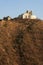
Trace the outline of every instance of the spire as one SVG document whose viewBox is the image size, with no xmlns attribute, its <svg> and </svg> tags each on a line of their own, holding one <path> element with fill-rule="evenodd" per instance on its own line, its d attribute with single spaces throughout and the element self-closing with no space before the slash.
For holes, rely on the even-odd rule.
<svg viewBox="0 0 43 65">
<path fill-rule="evenodd" d="M 27 9 L 26 13 L 30 12 L 28 11 Z"/>
</svg>

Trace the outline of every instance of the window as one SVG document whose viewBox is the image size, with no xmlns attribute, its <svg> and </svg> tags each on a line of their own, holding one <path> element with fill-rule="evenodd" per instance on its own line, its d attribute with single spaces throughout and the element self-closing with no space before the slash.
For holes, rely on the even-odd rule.
<svg viewBox="0 0 43 65">
<path fill-rule="evenodd" d="M 27 18 L 27 16 L 24 17 Z"/>
</svg>

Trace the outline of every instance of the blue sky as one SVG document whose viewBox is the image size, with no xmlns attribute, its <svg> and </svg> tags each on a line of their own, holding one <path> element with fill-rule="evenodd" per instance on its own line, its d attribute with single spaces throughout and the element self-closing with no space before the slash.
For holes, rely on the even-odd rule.
<svg viewBox="0 0 43 65">
<path fill-rule="evenodd" d="M 16 17 L 20 14 L 26 11 L 27 10 L 32 10 L 34 15 L 35 15 L 40 18 L 43 19 L 43 0 L 0 0 L 0 18 L 3 18 L 4 16 L 8 16 L 8 15 L 12 17 L 12 18 L 15 17 Z"/>
</svg>

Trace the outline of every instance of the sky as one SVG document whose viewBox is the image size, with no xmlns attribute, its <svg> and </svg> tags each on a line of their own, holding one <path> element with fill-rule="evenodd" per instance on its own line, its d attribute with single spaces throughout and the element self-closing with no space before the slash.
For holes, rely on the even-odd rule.
<svg viewBox="0 0 43 65">
<path fill-rule="evenodd" d="M 3 18 L 5 16 L 9 16 L 13 18 L 18 16 L 19 15 L 23 13 L 27 10 L 30 10 L 28 11 L 32 10 L 34 15 L 36 15 L 38 18 L 43 19 L 43 0 L 0 0 L 0 18 Z"/>
</svg>

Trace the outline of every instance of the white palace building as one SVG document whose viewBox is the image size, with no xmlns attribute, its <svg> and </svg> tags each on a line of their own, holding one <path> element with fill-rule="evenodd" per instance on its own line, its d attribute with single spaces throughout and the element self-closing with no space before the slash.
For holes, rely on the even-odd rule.
<svg viewBox="0 0 43 65">
<path fill-rule="evenodd" d="M 32 11 L 28 11 L 28 9 L 26 12 L 18 16 L 18 18 L 27 19 L 37 19 L 37 17 L 36 16 L 32 14 Z"/>
</svg>

